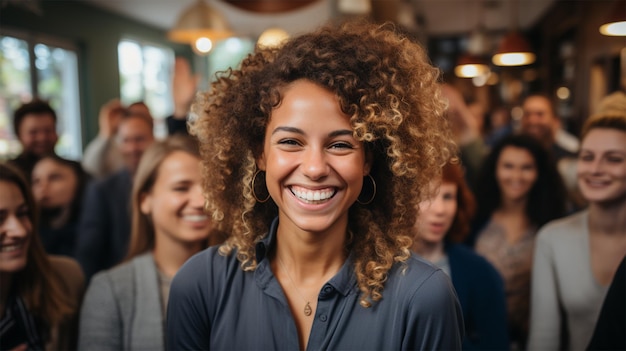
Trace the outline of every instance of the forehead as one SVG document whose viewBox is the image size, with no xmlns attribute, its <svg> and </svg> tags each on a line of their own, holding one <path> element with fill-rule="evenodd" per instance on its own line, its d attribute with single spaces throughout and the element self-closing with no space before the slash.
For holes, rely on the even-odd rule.
<svg viewBox="0 0 626 351">
<path fill-rule="evenodd" d="M 55 123 L 54 118 L 51 114 L 47 113 L 29 113 L 24 116 L 20 123 L 20 129 L 39 127 L 54 127 Z"/>
<path fill-rule="evenodd" d="M 9 204 L 13 204 L 20 203 L 24 202 L 24 198 L 22 193 L 19 188 L 15 183 L 7 181 L 0 180 L 0 206 L 8 206 Z"/>
<path fill-rule="evenodd" d="M 626 152 L 626 132 L 609 128 L 594 128 L 589 131 L 583 140 L 581 149 L 585 150 L 618 150 Z"/>
<path fill-rule="evenodd" d="M 525 112 L 529 111 L 530 112 L 542 112 L 547 113 L 545 112 L 551 113 L 551 105 L 550 101 L 546 98 L 541 96 L 531 96 L 524 101 L 523 108 Z"/>
<path fill-rule="evenodd" d="M 529 150 L 519 147 L 510 145 L 504 147 L 501 152 L 498 158 L 498 162 L 506 161 L 509 162 L 516 162 L 518 163 L 532 161 L 530 162 L 534 162 L 533 156 Z"/>
<path fill-rule="evenodd" d="M 298 80 L 286 86 L 282 91 L 282 99 L 280 104 L 272 110 L 270 117 L 269 124 L 275 126 L 285 124 L 297 123 L 308 129 L 317 129 L 336 128 L 338 124 L 343 128 L 352 129 L 349 120 L 348 116 L 344 114 L 340 107 L 339 98 L 331 91 L 321 86 L 307 80 Z"/>
<path fill-rule="evenodd" d="M 118 134 L 123 135 L 141 133 L 152 133 L 152 128 L 149 122 L 145 118 L 137 116 L 130 116 L 125 118 L 120 122 Z"/>
<path fill-rule="evenodd" d="M 72 173 L 74 172 L 69 165 L 66 165 L 59 162 L 50 158 L 45 158 L 37 162 L 33 170 L 33 175 L 38 174 L 46 174 L 55 172 Z"/>
</svg>

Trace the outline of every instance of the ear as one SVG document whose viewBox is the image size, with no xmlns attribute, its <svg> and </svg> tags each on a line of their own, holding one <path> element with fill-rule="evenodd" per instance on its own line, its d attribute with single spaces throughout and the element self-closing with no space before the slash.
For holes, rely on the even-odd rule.
<svg viewBox="0 0 626 351">
<path fill-rule="evenodd" d="M 364 177 L 368 175 L 370 172 L 373 164 L 374 158 L 373 154 L 371 151 L 367 150 L 365 152 L 365 159 L 363 175 Z"/>
<path fill-rule="evenodd" d="M 150 194 L 148 193 L 144 193 L 140 195 L 139 206 L 141 213 L 145 215 L 149 215 L 152 211 L 152 199 Z"/>
<path fill-rule="evenodd" d="M 261 152 L 260 156 L 256 159 L 256 166 L 258 170 L 265 171 L 266 169 L 266 160 L 264 152 Z"/>
</svg>

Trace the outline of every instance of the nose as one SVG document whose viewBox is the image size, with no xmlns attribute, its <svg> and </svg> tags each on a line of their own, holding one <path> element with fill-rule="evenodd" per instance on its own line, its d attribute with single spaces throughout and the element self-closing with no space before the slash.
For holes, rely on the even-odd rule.
<svg viewBox="0 0 626 351">
<path fill-rule="evenodd" d="M 601 158 L 600 157 L 596 157 L 590 164 L 589 166 L 592 173 L 595 174 L 601 173 L 603 169 L 603 163 Z"/>
<path fill-rule="evenodd" d="M 443 200 L 438 196 L 432 201 L 431 206 L 431 211 L 436 214 L 438 215 L 442 213 L 443 213 L 444 206 L 443 205 Z"/>
<path fill-rule="evenodd" d="M 301 167 L 304 174 L 310 179 L 314 180 L 318 180 L 328 175 L 329 169 L 325 153 L 322 147 L 311 147 L 306 150 L 303 154 L 303 158 L 301 163 Z"/>
<path fill-rule="evenodd" d="M 2 232 L 6 235 L 10 237 L 17 238 L 22 238 L 27 236 L 28 230 L 22 221 L 14 214 L 9 216 L 8 216 L 2 226 Z"/>
</svg>

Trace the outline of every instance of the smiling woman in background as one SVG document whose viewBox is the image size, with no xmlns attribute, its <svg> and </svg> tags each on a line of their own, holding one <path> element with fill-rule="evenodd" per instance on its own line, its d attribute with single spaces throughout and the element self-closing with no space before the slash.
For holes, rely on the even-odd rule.
<svg viewBox="0 0 626 351">
<path fill-rule="evenodd" d="M 171 279 L 188 258 L 208 246 L 211 227 L 211 220 L 204 212 L 204 200 L 201 187 L 201 171 L 198 145 L 194 138 L 180 135 L 157 142 L 146 151 L 139 164 L 133 185 L 132 199 L 133 219 L 130 249 L 124 264 L 95 275 L 88 288 L 81 313 L 79 347 L 84 350 L 163 350 L 165 341 L 163 329 Z"/>
<path fill-rule="evenodd" d="M 586 210 L 546 225 L 539 233 L 533 267 L 531 331 L 529 345 L 530 349 L 561 350 L 584 350 L 590 340 L 605 296 L 619 264 L 626 252 L 626 109 L 603 112 L 590 118 L 583 127 L 581 148 L 578 159 L 577 170 L 578 186 L 584 198 L 589 204 Z M 622 106 L 626 106 L 626 96 L 623 94 Z"/>
<path fill-rule="evenodd" d="M 0 345 L 3 350 L 72 350 L 76 348 L 77 313 L 84 288 L 84 277 L 77 261 L 64 257 L 46 255 L 37 233 L 36 208 L 30 188 L 21 171 L 5 163 L 0 163 Z"/>
<path fill-rule="evenodd" d="M 511 349 L 525 348 L 528 332 L 531 269 L 536 230 L 544 224 L 565 214 L 565 188 L 556 167 L 549 154 L 537 140 L 527 135 L 511 135 L 501 140 L 494 148 L 485 160 L 477 186 L 478 212 L 474 226 L 477 229 L 469 241 L 473 244 L 476 252 L 486 258 L 499 272 L 503 277 L 507 299 L 507 308 Z"/>
<path fill-rule="evenodd" d="M 450 275 L 462 308 L 465 327 L 464 350 L 504 350 L 509 347 L 508 340 L 506 305 L 503 281 L 499 274 L 490 263 L 467 247 L 460 244 L 466 237 L 470 229 L 470 223 L 475 210 L 475 201 L 464 179 L 461 167 L 457 164 L 448 163 L 443 169 L 441 181 L 431 180 L 432 196 L 418 204 L 419 214 L 414 228 L 415 234 L 413 251 L 430 261 Z"/>
</svg>

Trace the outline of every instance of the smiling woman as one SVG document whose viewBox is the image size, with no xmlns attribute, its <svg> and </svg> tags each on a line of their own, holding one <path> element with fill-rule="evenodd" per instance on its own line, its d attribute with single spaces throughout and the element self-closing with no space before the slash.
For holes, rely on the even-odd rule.
<svg viewBox="0 0 626 351">
<path fill-rule="evenodd" d="M 177 135 L 155 143 L 145 152 L 139 164 L 133 185 L 132 200 L 133 217 L 130 248 L 125 263 L 105 272 L 95 275 L 87 291 L 81 312 L 79 345 L 80 349 L 117 350 L 142 349 L 158 350 L 164 348 L 163 326 L 171 279 L 187 259 L 210 244 L 210 240 L 219 240 L 217 235 L 211 236 L 212 226 L 210 218 L 204 211 L 204 199 L 202 195 L 200 162 L 197 141 L 187 136 Z M 116 306 L 125 306 L 121 310 Z"/>
<path fill-rule="evenodd" d="M 626 111 L 621 108 L 592 116 L 583 127 L 581 149 L 577 165 L 578 185 L 583 196 L 590 203 L 587 209 L 560 220 L 549 223 L 539 231 L 533 269 L 531 329 L 529 349 L 559 349 L 582 350 L 587 348 L 605 296 L 619 264 L 626 254 L 626 165 Z M 620 99 L 622 106 L 626 106 L 626 95 L 622 94 Z M 567 335 L 567 339 L 560 339 L 558 335 Z M 624 340 L 622 331 L 618 339 Z M 624 310 L 620 314 L 624 318 Z"/>
<path fill-rule="evenodd" d="M 200 138 L 207 205 L 217 227 L 230 234 L 223 246 L 209 248 L 186 263 L 173 280 L 168 310 L 167 333 L 169 349 L 233 350 L 266 349 L 460 349 L 462 321 L 459 305 L 448 276 L 410 253 L 415 199 L 421 199 L 428 190 L 429 180 L 440 175 L 441 167 L 454 153 L 443 114 L 445 106 L 439 91 L 438 71 L 430 65 L 423 49 L 398 33 L 391 25 L 380 26 L 363 23 L 350 23 L 338 26 L 331 25 L 290 40 L 278 49 L 262 48 L 242 62 L 241 68 L 221 77 L 194 105 L 199 118 L 191 130 Z"/>
<path fill-rule="evenodd" d="M 46 255 L 37 233 L 38 228 L 35 211 L 36 206 L 30 189 L 22 173 L 17 169 L 5 163 L 0 163 L 0 343 L 2 349 L 21 350 L 61 350 L 74 350 L 76 346 L 76 333 L 77 313 L 84 288 L 84 277 L 77 262 L 66 257 Z"/>
</svg>

